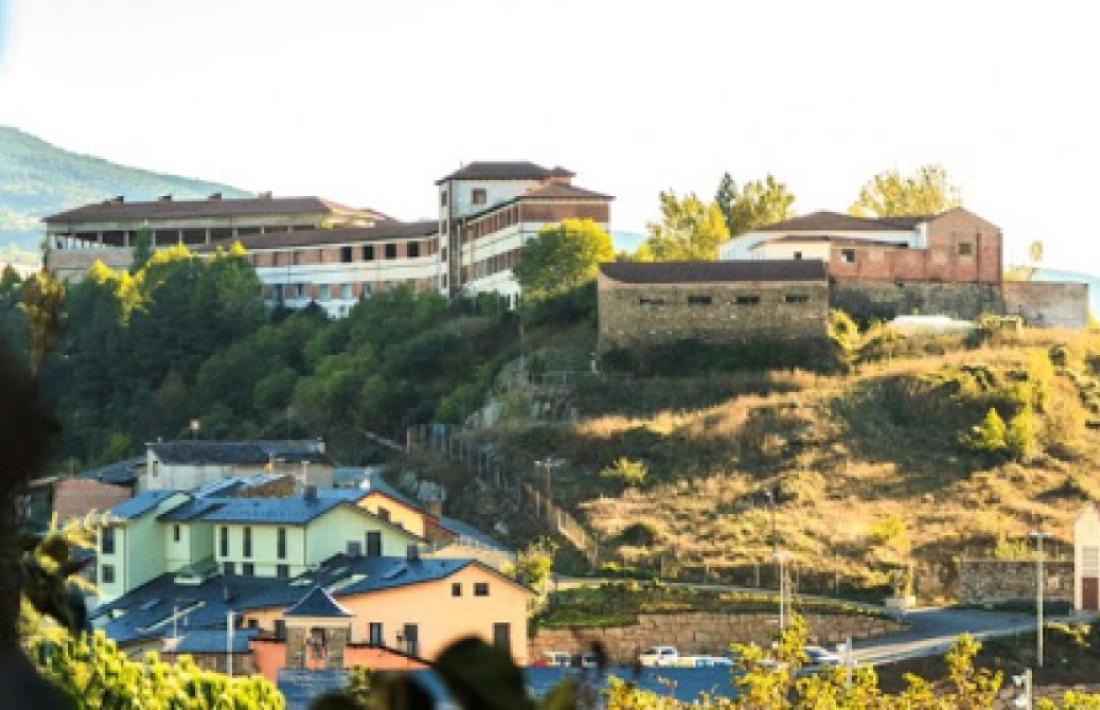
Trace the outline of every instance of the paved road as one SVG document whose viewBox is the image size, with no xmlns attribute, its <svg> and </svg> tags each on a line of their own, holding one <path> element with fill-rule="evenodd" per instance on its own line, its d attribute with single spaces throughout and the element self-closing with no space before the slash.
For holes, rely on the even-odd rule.
<svg viewBox="0 0 1100 710">
<path fill-rule="evenodd" d="M 911 625 L 907 631 L 872 639 L 854 641 L 854 659 L 860 664 L 877 664 L 917 657 L 944 654 L 960 634 L 968 633 L 977 638 L 1004 636 L 1034 631 L 1035 619 L 1034 613 L 1001 612 L 933 607 L 908 611 L 901 619 Z M 593 579 L 560 577 L 557 581 L 559 589 L 603 582 L 621 582 L 621 579 Z M 668 586 L 688 586 L 721 590 L 766 592 L 775 590 L 759 590 L 728 585 L 672 583 Z M 1096 615 L 1072 617 L 1048 617 L 1048 621 L 1083 621 L 1091 619 Z M 884 610 L 879 606 L 867 604 L 855 604 L 869 609 Z M 802 594 L 802 598 L 826 599 Z"/>
</svg>

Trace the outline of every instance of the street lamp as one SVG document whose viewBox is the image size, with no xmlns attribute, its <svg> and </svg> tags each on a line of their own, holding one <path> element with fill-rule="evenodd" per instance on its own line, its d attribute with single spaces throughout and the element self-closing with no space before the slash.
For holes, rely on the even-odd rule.
<svg viewBox="0 0 1100 710">
<path fill-rule="evenodd" d="M 787 552 L 777 552 L 773 553 L 778 566 L 779 574 L 779 628 L 781 632 L 785 630 L 786 624 L 786 597 L 787 589 L 785 569 L 785 563 L 789 556 Z"/>
<path fill-rule="evenodd" d="M 193 441 L 197 439 L 197 436 L 201 428 L 201 422 L 198 418 L 194 418 L 190 420 L 189 426 L 191 433 Z"/>
<path fill-rule="evenodd" d="M 1043 630 L 1044 620 L 1044 589 L 1045 585 L 1044 568 L 1043 540 L 1049 538 L 1052 534 L 1041 531 L 1031 531 L 1028 537 L 1036 540 L 1037 550 L 1037 586 L 1036 590 L 1037 638 L 1037 667 L 1042 668 L 1044 664 L 1044 634 Z"/>
</svg>

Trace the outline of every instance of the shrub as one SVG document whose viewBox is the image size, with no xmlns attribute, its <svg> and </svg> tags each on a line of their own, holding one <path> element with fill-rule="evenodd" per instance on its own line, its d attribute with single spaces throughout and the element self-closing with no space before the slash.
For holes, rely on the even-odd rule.
<svg viewBox="0 0 1100 710">
<path fill-rule="evenodd" d="M 627 485 L 640 485 L 644 483 L 648 474 L 647 466 L 642 461 L 633 461 L 625 457 L 621 457 L 600 472 L 602 478 L 610 480 L 621 481 Z"/>
<path fill-rule="evenodd" d="M 989 408 L 981 423 L 973 427 L 967 434 L 962 437 L 962 443 L 968 448 L 977 452 L 989 454 L 1000 454 L 1007 448 L 1006 440 L 1007 428 L 1004 421 L 995 408 Z"/>
</svg>

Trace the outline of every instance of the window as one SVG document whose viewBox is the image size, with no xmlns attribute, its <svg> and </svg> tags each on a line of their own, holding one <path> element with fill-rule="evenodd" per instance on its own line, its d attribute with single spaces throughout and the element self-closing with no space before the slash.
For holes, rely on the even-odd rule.
<svg viewBox="0 0 1100 710">
<path fill-rule="evenodd" d="M 330 285 L 326 284 L 319 285 L 319 301 L 329 301 L 331 297 L 331 289 Z"/>
<path fill-rule="evenodd" d="M 708 295 L 688 295 L 687 301 L 689 305 L 712 305 L 712 297 Z"/>
<path fill-rule="evenodd" d="M 235 566 L 233 562 L 223 562 L 223 574 L 228 576 L 235 575 Z"/>
<path fill-rule="evenodd" d="M 451 597 L 462 597 L 462 584 L 457 582 L 451 584 Z"/>
<path fill-rule="evenodd" d="M 384 628 L 382 623 L 378 622 L 370 622 L 368 626 L 368 643 L 373 646 L 384 646 Z"/>
<path fill-rule="evenodd" d="M 387 522 L 391 520 L 391 514 L 389 509 L 383 507 L 379 507 L 377 513 L 378 517 Z"/>
<path fill-rule="evenodd" d="M 286 545 L 287 537 L 285 528 L 277 528 L 277 559 L 286 559 Z"/>
<path fill-rule="evenodd" d="M 760 295 L 743 295 L 735 297 L 735 303 L 739 305 L 755 305 L 760 303 Z"/>
<path fill-rule="evenodd" d="M 115 550 L 115 529 L 112 527 L 103 527 L 100 532 L 101 538 L 101 554 L 114 554 Z"/>
<path fill-rule="evenodd" d="M 410 258 L 416 258 L 420 256 L 420 246 L 419 242 L 407 242 L 407 256 Z"/>
<path fill-rule="evenodd" d="M 846 264 L 856 264 L 856 251 L 853 249 L 842 249 L 840 253 L 841 253 L 841 261 Z"/>
<path fill-rule="evenodd" d="M 446 190 L 441 190 L 440 195 L 440 206 L 446 206 L 448 198 Z"/>
<path fill-rule="evenodd" d="M 369 282 L 363 282 L 361 285 L 361 296 L 368 296 L 372 294 L 373 289 L 373 285 Z"/>
<path fill-rule="evenodd" d="M 418 656 L 419 652 L 419 642 L 418 625 L 414 624 L 404 624 L 404 631 L 405 652 L 409 655 L 414 656 Z"/>
<path fill-rule="evenodd" d="M 473 188 L 471 195 L 471 200 L 473 205 L 481 205 L 486 203 L 487 196 L 485 188 Z"/>
<path fill-rule="evenodd" d="M 366 553 L 368 557 L 380 557 L 382 554 L 382 546 L 381 533 L 376 531 L 366 532 Z"/>
<path fill-rule="evenodd" d="M 289 576 L 289 568 L 287 564 L 276 564 L 276 574 L 277 578 L 283 579 L 287 579 Z"/>
<path fill-rule="evenodd" d="M 447 247 L 443 246 L 440 250 L 440 262 L 447 262 Z"/>
<path fill-rule="evenodd" d="M 181 526 L 178 524 L 173 524 L 173 541 L 179 543 L 181 538 Z"/>
<path fill-rule="evenodd" d="M 104 564 L 106 565 L 102 565 L 101 583 L 106 584 L 113 584 L 115 581 L 115 570 L 114 565 Z"/>
<path fill-rule="evenodd" d="M 665 305 L 666 302 L 664 298 L 644 297 L 639 297 L 639 304 L 643 306 L 656 306 Z"/>
<path fill-rule="evenodd" d="M 242 575 L 251 577 L 255 574 L 254 564 L 249 562 L 250 563 L 242 563 Z"/>
<path fill-rule="evenodd" d="M 341 299 L 348 300 L 353 299 L 353 289 L 351 283 L 345 283 L 340 285 L 340 295 Z"/>
<path fill-rule="evenodd" d="M 352 246 L 345 246 L 341 247 L 340 258 L 342 263 L 348 263 L 352 262 Z"/>
<path fill-rule="evenodd" d="M 489 584 L 484 582 L 479 582 L 474 584 L 474 596 L 481 597 L 485 597 L 489 596 Z"/>
<path fill-rule="evenodd" d="M 310 630 L 309 637 L 306 644 L 311 648 L 311 656 L 315 659 L 323 659 L 325 656 L 326 633 L 324 628 L 315 627 Z"/>
<path fill-rule="evenodd" d="M 511 650 L 510 623 L 493 623 L 493 644 L 498 648 L 510 652 Z"/>
<path fill-rule="evenodd" d="M 384 251 L 385 259 L 390 260 L 397 258 L 397 248 L 396 244 L 385 244 Z"/>
<path fill-rule="evenodd" d="M 250 629 L 259 629 L 259 623 L 258 619 L 254 618 L 250 618 L 247 623 L 247 627 Z"/>
<path fill-rule="evenodd" d="M 961 256 L 973 256 L 973 244 L 969 242 L 962 242 L 958 244 L 958 254 Z"/>
<path fill-rule="evenodd" d="M 276 639 L 280 640 L 284 640 L 286 637 L 286 631 L 285 620 L 281 619 L 277 619 L 274 623 L 274 631 Z"/>
<path fill-rule="evenodd" d="M 363 261 L 373 261 L 375 257 L 373 245 L 363 245 Z"/>
<path fill-rule="evenodd" d="M 809 299 L 808 295 L 800 294 L 786 294 L 785 299 L 786 303 L 795 304 L 807 303 Z"/>
<path fill-rule="evenodd" d="M 246 526 L 243 530 L 243 556 L 247 558 L 252 557 L 252 529 Z"/>
<path fill-rule="evenodd" d="M 347 541 L 346 546 L 346 554 L 350 557 L 358 557 L 362 556 L 362 546 L 360 542 L 356 541 Z"/>
<path fill-rule="evenodd" d="M 227 557 L 229 554 L 229 540 L 228 527 L 222 526 L 219 532 L 220 538 L 219 542 L 220 554 L 221 557 Z"/>
<path fill-rule="evenodd" d="M 800 251 L 794 251 L 792 257 L 795 260 L 802 260 L 803 258 L 803 253 Z"/>
<path fill-rule="evenodd" d="M 294 293 L 297 298 L 304 298 L 306 293 L 306 285 L 303 283 L 298 283 L 293 285 L 294 289 Z"/>
</svg>

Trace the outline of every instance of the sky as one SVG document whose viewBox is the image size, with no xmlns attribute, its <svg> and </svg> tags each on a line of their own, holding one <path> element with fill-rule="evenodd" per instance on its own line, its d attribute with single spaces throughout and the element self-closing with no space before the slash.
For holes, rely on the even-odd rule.
<svg viewBox="0 0 1100 710">
<path fill-rule="evenodd" d="M 883 170 L 941 163 L 961 188 L 966 206 L 1003 228 L 1011 260 L 1022 259 L 1031 240 L 1043 240 L 1048 265 L 1100 272 L 1100 221 L 1093 217 L 1100 152 L 1100 42 L 1094 41 L 1100 5 L 1092 2 L 767 0 L 743 1 L 451 0 L 0 0 L 0 125 L 13 125 L 65 148 L 131 165 L 287 195 L 315 194 L 409 219 L 434 215 L 434 180 L 468 161 L 525 159 L 575 170 L 575 184 L 615 195 L 613 229 L 639 231 L 657 216 L 657 195 L 662 188 L 711 196 L 725 170 L 741 183 L 772 172 L 797 195 L 796 211 L 845 210 L 868 178 Z"/>
</svg>

